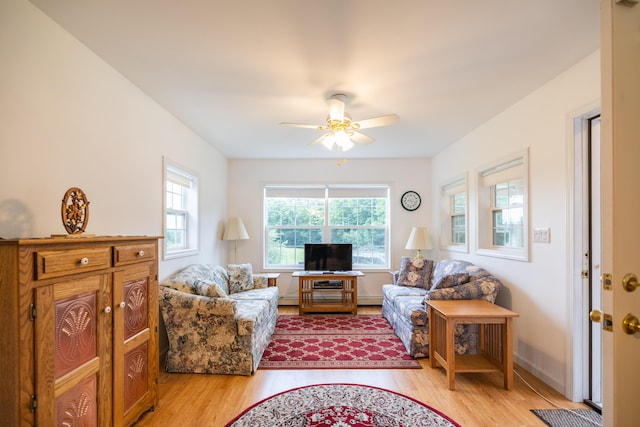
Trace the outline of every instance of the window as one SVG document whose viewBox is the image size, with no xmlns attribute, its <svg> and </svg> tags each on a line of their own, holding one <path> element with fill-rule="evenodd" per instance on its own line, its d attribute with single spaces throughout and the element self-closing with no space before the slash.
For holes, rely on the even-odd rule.
<svg viewBox="0 0 640 427">
<path fill-rule="evenodd" d="M 184 169 L 171 164 L 165 160 L 164 173 L 164 259 L 168 259 L 196 254 L 198 250 L 198 182 L 197 177 Z"/>
<path fill-rule="evenodd" d="M 467 221 L 467 179 L 466 174 L 449 181 L 441 187 L 441 236 L 440 247 L 445 250 L 460 252 L 468 252 L 468 241 L 467 236 L 468 232 Z"/>
<path fill-rule="evenodd" d="M 379 185 L 346 186 L 334 185 L 331 186 L 265 186 L 264 193 L 265 268 L 303 268 L 305 243 L 351 243 L 353 247 L 353 269 L 389 269 L 389 186 Z"/>
<path fill-rule="evenodd" d="M 497 247 L 507 247 L 520 248 L 524 246 L 524 220 L 523 203 L 524 199 L 523 184 L 524 179 L 515 180 L 496 184 L 491 188 L 492 202 L 492 244 Z"/>
<path fill-rule="evenodd" d="M 529 254 L 528 243 L 528 190 L 528 154 L 526 151 L 500 162 L 490 165 L 478 173 L 478 254 L 528 261 Z"/>
</svg>

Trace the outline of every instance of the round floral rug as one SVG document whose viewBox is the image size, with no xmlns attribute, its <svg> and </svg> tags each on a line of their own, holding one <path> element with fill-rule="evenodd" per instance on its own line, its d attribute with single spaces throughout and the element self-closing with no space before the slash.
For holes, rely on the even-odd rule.
<svg viewBox="0 0 640 427">
<path fill-rule="evenodd" d="M 459 426 L 456 422 L 438 411 L 416 400 L 392 391 L 370 386 L 347 384 L 323 384 L 297 388 L 277 394 L 253 405 L 224 427 L 356 427 L 380 427 Z"/>
</svg>

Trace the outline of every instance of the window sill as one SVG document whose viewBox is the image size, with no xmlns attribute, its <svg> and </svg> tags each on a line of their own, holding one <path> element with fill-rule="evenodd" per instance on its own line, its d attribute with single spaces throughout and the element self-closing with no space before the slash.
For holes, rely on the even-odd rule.
<svg viewBox="0 0 640 427">
<path fill-rule="evenodd" d="M 518 251 L 499 249 L 492 249 L 483 248 L 475 250 L 477 255 L 494 257 L 519 261 L 525 262 L 529 262 L 529 256 L 527 252 L 523 251 Z"/>
<path fill-rule="evenodd" d="M 199 249 L 185 249 L 183 250 L 167 252 L 165 251 L 163 255 L 163 260 L 168 260 L 180 258 L 184 257 L 193 256 L 199 254 Z"/>
</svg>

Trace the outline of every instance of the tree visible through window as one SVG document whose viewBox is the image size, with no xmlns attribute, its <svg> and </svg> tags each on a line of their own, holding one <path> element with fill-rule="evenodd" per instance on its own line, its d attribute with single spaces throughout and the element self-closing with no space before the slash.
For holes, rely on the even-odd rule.
<svg viewBox="0 0 640 427">
<path fill-rule="evenodd" d="M 389 186 L 348 186 L 296 187 L 266 186 L 264 202 L 265 210 L 265 231 L 266 251 L 265 268 L 302 268 L 304 260 L 304 243 L 351 243 L 353 247 L 353 260 L 354 268 L 365 269 L 388 268 L 389 262 L 388 226 Z"/>
</svg>

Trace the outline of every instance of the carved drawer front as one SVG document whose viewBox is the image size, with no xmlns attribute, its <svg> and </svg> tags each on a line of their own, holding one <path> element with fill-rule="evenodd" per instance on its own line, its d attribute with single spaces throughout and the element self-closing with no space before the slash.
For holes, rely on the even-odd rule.
<svg viewBox="0 0 640 427">
<path fill-rule="evenodd" d="M 97 389 L 97 376 L 93 375 L 67 391 L 56 399 L 56 426 L 98 426 Z"/>
<path fill-rule="evenodd" d="M 124 301 L 126 305 L 124 315 L 124 335 L 125 341 L 136 334 L 148 328 L 148 282 L 147 278 L 137 280 L 124 283 Z"/>
<path fill-rule="evenodd" d="M 124 360 L 125 364 L 124 375 L 124 410 L 127 411 L 149 391 L 149 383 L 148 379 L 149 363 L 148 343 L 145 342 L 125 354 Z"/>
<path fill-rule="evenodd" d="M 154 244 L 138 244 L 136 245 L 120 245 L 114 247 L 114 264 L 117 266 L 152 260 L 156 259 L 156 250 Z"/>
<path fill-rule="evenodd" d="M 37 279 L 44 279 L 63 276 L 88 271 L 93 271 L 111 267 L 111 247 L 97 247 L 93 248 L 41 251 L 36 254 L 36 273 Z"/>
</svg>

